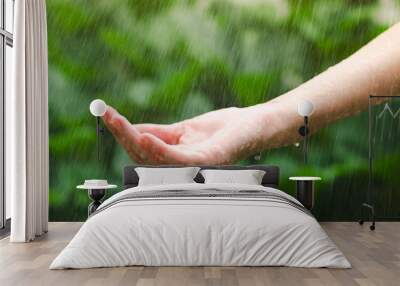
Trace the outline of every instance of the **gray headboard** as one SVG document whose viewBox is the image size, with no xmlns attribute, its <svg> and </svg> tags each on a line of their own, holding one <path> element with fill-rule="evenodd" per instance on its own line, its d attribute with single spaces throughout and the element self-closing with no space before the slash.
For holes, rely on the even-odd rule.
<svg viewBox="0 0 400 286">
<path fill-rule="evenodd" d="M 279 182 L 279 167 L 275 166 L 257 165 L 244 166 L 228 165 L 223 166 L 197 166 L 203 169 L 221 169 L 238 170 L 255 169 L 267 171 L 263 178 L 262 183 L 263 186 L 278 188 Z M 138 165 L 132 165 L 130 166 L 126 166 L 123 171 L 123 188 L 125 189 L 137 186 L 139 178 L 137 174 L 134 169 L 137 167 L 181 167 L 183 166 L 169 165 L 158 166 Z M 204 179 L 200 173 L 196 176 L 195 181 L 199 183 L 203 183 Z"/>
</svg>

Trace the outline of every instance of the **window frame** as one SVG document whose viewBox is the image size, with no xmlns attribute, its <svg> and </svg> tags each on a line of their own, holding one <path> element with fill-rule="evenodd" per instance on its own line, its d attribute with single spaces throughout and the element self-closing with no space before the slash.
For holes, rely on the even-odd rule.
<svg viewBox="0 0 400 286">
<path fill-rule="evenodd" d="M 1 61 L 0 72 L 0 237 L 9 232 L 10 226 L 10 219 L 7 219 L 6 214 L 6 202 L 5 175 L 5 109 L 6 87 L 6 74 L 7 70 L 6 65 L 6 54 L 7 46 L 13 48 L 13 33 L 7 32 L 6 23 L 6 17 L 11 15 L 6 15 L 6 1 L 11 1 L 13 6 L 12 10 L 14 15 L 11 16 L 14 22 L 15 11 L 14 13 L 15 4 L 15 0 L 0 0 L 1 10 L 0 33 L 0 57 Z M 14 27 L 11 28 L 14 30 Z"/>
</svg>

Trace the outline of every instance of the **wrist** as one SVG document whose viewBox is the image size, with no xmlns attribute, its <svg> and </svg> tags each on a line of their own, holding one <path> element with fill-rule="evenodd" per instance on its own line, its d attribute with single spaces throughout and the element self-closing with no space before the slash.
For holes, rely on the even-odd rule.
<svg viewBox="0 0 400 286">
<path fill-rule="evenodd" d="M 259 126 L 259 131 L 257 135 L 257 142 L 256 146 L 257 152 L 262 150 L 275 148 L 292 144 L 299 141 L 301 139 L 297 129 L 304 123 L 302 117 L 298 115 L 295 105 L 291 104 L 284 104 L 278 100 L 273 100 L 261 104 L 250 107 L 248 107 L 251 113 L 255 114 L 255 124 Z"/>
</svg>

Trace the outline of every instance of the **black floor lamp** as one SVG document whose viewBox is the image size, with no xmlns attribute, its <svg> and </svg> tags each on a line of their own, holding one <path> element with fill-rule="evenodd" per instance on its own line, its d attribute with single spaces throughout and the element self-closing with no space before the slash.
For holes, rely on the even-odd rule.
<svg viewBox="0 0 400 286">
<path fill-rule="evenodd" d="M 100 149 L 101 137 L 103 133 L 104 135 L 104 130 L 101 126 L 100 121 L 100 117 L 104 115 L 106 111 L 107 107 L 107 106 L 104 101 L 99 99 L 96 99 L 91 102 L 90 107 L 90 111 L 92 115 L 96 117 L 96 123 L 97 149 L 97 158 L 99 162 L 100 160 Z"/>
<path fill-rule="evenodd" d="M 91 179 L 93 180 L 85 180 L 85 184 L 76 187 L 79 189 L 87 189 L 89 197 L 92 201 L 88 207 L 88 216 L 95 212 L 100 205 L 102 200 L 105 196 L 107 189 L 115 188 L 117 186 L 108 184 L 107 180 Z M 107 106 L 104 101 L 97 99 L 92 101 L 89 108 L 92 115 L 96 117 L 96 132 L 97 140 L 96 138 L 97 146 L 97 159 L 100 163 L 100 151 L 101 137 L 104 133 L 104 128 L 101 127 L 100 118 L 102 116 L 106 113 Z"/>
</svg>

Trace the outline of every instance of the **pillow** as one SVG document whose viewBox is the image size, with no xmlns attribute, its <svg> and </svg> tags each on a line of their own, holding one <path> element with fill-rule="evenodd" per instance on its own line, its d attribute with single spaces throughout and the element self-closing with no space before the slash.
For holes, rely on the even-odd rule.
<svg viewBox="0 0 400 286">
<path fill-rule="evenodd" d="M 266 172 L 262 170 L 225 170 L 209 169 L 205 169 L 199 172 L 204 177 L 205 183 L 229 183 L 242 184 L 257 185 L 261 185 L 264 176 Z"/>
<path fill-rule="evenodd" d="M 134 169 L 138 175 L 139 179 L 138 186 L 154 185 L 175 184 L 191 183 L 195 183 L 194 179 L 201 168 L 197 167 L 193 167 L 159 168 L 153 168 L 139 167 Z"/>
</svg>

